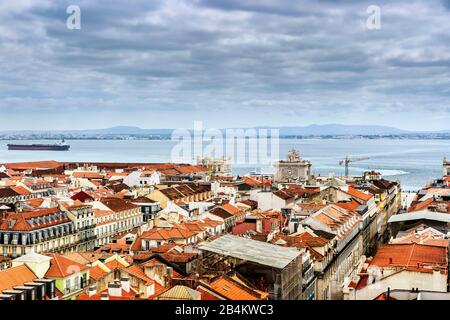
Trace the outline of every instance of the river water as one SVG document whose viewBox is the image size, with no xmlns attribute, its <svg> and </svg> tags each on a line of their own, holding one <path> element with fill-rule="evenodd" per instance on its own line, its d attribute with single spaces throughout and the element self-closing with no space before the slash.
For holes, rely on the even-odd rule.
<svg viewBox="0 0 450 320">
<path fill-rule="evenodd" d="M 413 190 L 421 187 L 428 181 L 442 176 L 442 160 L 445 155 L 450 155 L 450 140 L 383 139 L 280 139 L 279 144 L 279 154 L 283 158 L 289 149 L 294 148 L 298 150 L 303 158 L 312 161 L 314 174 L 327 175 L 332 172 L 340 176 L 345 170 L 338 162 L 347 155 L 355 158 L 360 157 L 368 157 L 370 159 L 351 163 L 349 171 L 350 175 L 359 175 L 365 170 L 376 170 L 381 172 L 385 178 L 400 181 L 404 190 Z M 168 162 L 172 160 L 171 153 L 177 142 L 166 140 L 71 140 L 67 141 L 71 146 L 70 151 L 65 152 L 51 151 L 7 151 L 6 143 L 54 143 L 54 141 L 8 141 L 2 140 L 0 144 L 0 163 L 45 160 L 68 161 L 137 162 Z M 255 169 L 267 172 L 271 170 L 270 165 L 246 164 L 237 164 L 232 166 L 235 174 L 243 175 Z"/>
</svg>

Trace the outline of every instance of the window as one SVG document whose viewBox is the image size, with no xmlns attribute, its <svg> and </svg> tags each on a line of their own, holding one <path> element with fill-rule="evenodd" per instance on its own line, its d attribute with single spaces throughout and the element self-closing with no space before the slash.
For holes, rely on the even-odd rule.
<svg viewBox="0 0 450 320">
<path fill-rule="evenodd" d="M 66 279 L 66 291 L 70 291 L 71 281 L 71 279 Z"/>
<path fill-rule="evenodd" d="M 87 281 L 87 275 L 85 272 L 82 276 L 81 281 L 81 288 L 82 288 L 86 285 Z"/>
</svg>

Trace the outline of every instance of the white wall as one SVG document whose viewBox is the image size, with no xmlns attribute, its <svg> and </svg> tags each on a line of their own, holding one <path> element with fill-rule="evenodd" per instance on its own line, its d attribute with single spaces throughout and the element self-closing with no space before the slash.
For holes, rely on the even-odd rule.
<svg viewBox="0 0 450 320">
<path fill-rule="evenodd" d="M 413 288 L 418 288 L 419 290 L 443 292 L 447 292 L 447 275 L 442 274 L 438 271 L 434 271 L 430 273 L 409 271 L 403 270 L 375 282 L 355 292 L 355 299 L 360 300 L 372 300 L 382 293 L 387 291 L 389 287 L 392 290 L 399 289 L 410 290 Z"/>
<path fill-rule="evenodd" d="M 147 177 L 141 177 L 142 172 L 141 170 L 137 170 L 132 172 L 127 176 L 123 179 L 123 183 L 124 183 L 130 187 L 135 187 L 150 186 L 155 185 L 160 183 L 160 177 L 158 172 L 155 172 L 151 175 Z"/>
</svg>

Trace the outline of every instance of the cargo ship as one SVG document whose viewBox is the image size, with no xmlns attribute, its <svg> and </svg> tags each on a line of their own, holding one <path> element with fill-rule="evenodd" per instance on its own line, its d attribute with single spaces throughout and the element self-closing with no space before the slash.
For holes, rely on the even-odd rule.
<svg viewBox="0 0 450 320">
<path fill-rule="evenodd" d="M 63 139 L 60 143 L 52 144 L 7 144 L 8 150 L 37 151 L 67 151 L 70 149 L 70 145 L 66 144 L 64 140 Z"/>
</svg>

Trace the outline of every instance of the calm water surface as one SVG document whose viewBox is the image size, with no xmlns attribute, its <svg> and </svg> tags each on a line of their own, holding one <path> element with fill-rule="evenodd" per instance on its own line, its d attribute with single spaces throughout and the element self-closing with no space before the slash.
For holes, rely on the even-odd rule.
<svg viewBox="0 0 450 320">
<path fill-rule="evenodd" d="M 327 175 L 332 172 L 338 175 L 343 174 L 344 168 L 337 163 L 347 155 L 354 157 L 368 157 L 371 159 L 352 163 L 349 170 L 351 175 L 359 175 L 365 170 L 378 170 L 388 179 L 399 180 L 402 184 L 403 189 L 415 189 L 419 188 L 432 179 L 442 176 L 442 160 L 445 155 L 450 155 L 450 141 L 442 140 L 345 139 L 281 139 L 280 144 L 280 154 L 283 158 L 289 149 L 294 148 L 300 151 L 302 157 L 312 161 L 314 174 Z M 166 162 L 171 161 L 171 150 L 177 143 L 173 141 L 143 140 L 73 140 L 67 141 L 71 146 L 70 152 L 44 151 L 7 151 L 6 143 L 54 143 L 54 141 L 33 141 L 0 141 L 0 162 L 12 162 L 46 160 L 70 161 L 151 162 Z M 234 173 L 242 175 L 252 170 L 260 169 L 266 172 L 271 170 L 270 166 L 259 167 L 252 165 L 234 165 Z"/>
</svg>

